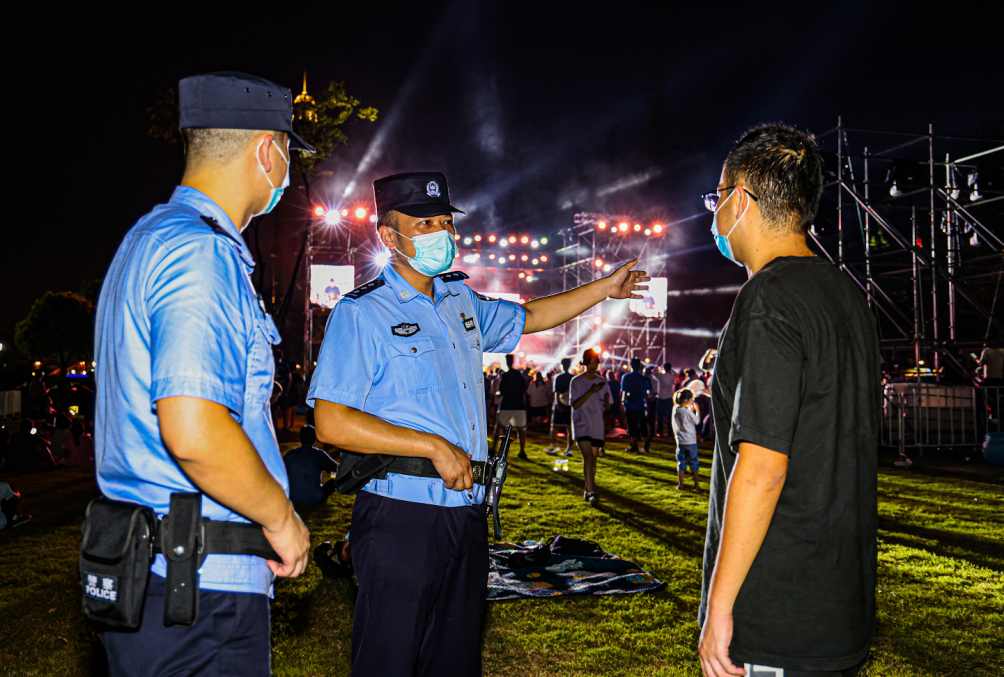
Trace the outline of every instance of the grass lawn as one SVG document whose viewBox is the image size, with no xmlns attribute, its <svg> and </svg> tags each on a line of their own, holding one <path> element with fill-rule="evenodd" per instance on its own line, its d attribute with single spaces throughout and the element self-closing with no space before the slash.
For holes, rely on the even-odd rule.
<svg viewBox="0 0 1004 677">
<path fill-rule="evenodd" d="M 676 491 L 672 448 L 657 444 L 649 456 L 627 455 L 619 442 L 607 442 L 612 453 L 600 461 L 598 477 L 602 501 L 591 509 L 582 500 L 581 461 L 572 460 L 568 473 L 552 471 L 552 458 L 542 454 L 544 439 L 530 436 L 529 461 L 512 463 L 504 500 L 503 529 L 509 541 L 538 540 L 559 534 L 596 540 L 607 550 L 636 562 L 665 583 L 665 588 L 653 594 L 489 603 L 484 633 L 485 675 L 698 675 L 696 618 L 706 520 L 709 449 L 701 449 L 703 493 Z M 1000 675 L 1004 649 L 1004 473 L 999 468 L 920 460 L 910 471 L 897 470 L 885 459 L 879 473 L 879 579 L 877 640 L 863 675 L 876 676 Z M 2 478 L 23 494 L 25 511 L 35 516 L 25 527 L 0 533 L 0 676 L 99 675 L 104 672 L 102 645 L 80 615 L 76 573 L 82 508 L 97 493 L 92 477 L 86 470 L 64 469 Z M 301 579 L 278 581 L 272 609 L 273 671 L 278 676 L 347 675 L 355 584 L 347 580 L 324 580 L 313 565 Z M 327 504 L 300 510 L 316 542 L 339 539 L 347 528 L 353 499 L 335 494 Z"/>
</svg>

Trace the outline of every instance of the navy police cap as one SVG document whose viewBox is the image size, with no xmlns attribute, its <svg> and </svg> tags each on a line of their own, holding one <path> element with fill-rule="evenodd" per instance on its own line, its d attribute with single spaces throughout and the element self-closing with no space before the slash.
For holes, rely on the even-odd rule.
<svg viewBox="0 0 1004 677">
<path fill-rule="evenodd" d="M 290 149 L 314 152 L 313 148 L 292 130 L 292 98 L 289 89 L 270 81 L 251 75 L 235 72 L 217 72 L 187 77 L 179 82 L 179 128 L 208 128 L 260 130 L 286 132 L 290 138 Z"/>
<path fill-rule="evenodd" d="M 375 180 L 373 184 L 376 211 L 379 216 L 394 210 L 413 217 L 429 217 L 454 212 L 465 213 L 450 204 L 447 180 L 441 172 L 414 172 L 391 175 Z"/>
</svg>

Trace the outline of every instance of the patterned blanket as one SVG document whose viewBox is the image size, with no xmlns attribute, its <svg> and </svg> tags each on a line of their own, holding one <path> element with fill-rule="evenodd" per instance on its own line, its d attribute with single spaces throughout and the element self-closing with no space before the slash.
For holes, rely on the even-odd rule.
<svg viewBox="0 0 1004 677">
<path fill-rule="evenodd" d="M 606 553 L 597 557 L 557 555 L 551 554 L 547 562 L 539 566 L 508 567 L 509 556 L 517 552 L 527 552 L 528 548 L 508 543 L 490 545 L 490 566 L 487 598 L 490 602 L 527 598 L 587 595 L 629 594 L 658 590 L 664 584 L 634 563 Z"/>
</svg>

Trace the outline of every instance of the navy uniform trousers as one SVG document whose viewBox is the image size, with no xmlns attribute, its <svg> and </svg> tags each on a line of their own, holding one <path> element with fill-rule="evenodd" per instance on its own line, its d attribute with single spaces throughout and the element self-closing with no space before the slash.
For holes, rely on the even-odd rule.
<svg viewBox="0 0 1004 677">
<path fill-rule="evenodd" d="M 269 598 L 262 594 L 220 592 L 200 590 L 199 617 L 192 627 L 164 627 L 163 622 L 165 578 L 151 574 L 143 611 L 143 621 L 139 630 L 132 632 L 108 631 L 100 634 L 108 655 L 110 677 L 268 677 L 270 673 L 270 613 Z"/>
<path fill-rule="evenodd" d="M 361 490 L 356 497 L 352 519 L 351 543 L 353 565 L 359 586 L 352 636 L 352 677 L 423 677 L 428 676 L 477 677 L 481 675 L 481 629 L 487 589 L 488 565 L 487 523 L 484 506 L 444 507 L 392 499 Z"/>
</svg>

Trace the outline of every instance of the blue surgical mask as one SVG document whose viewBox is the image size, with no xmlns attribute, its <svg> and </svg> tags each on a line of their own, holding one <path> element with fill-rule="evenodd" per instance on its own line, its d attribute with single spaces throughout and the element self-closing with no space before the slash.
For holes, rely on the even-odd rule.
<svg viewBox="0 0 1004 677">
<path fill-rule="evenodd" d="M 728 233 L 724 235 L 719 234 L 717 223 L 717 214 L 724 206 L 727 201 L 734 195 L 738 188 L 735 188 L 726 199 L 719 206 L 715 211 L 711 230 L 717 246 L 720 252 L 723 256 L 737 265 L 741 266 L 744 265 L 735 259 L 731 245 L 728 238 L 735 229 L 739 222 L 744 216 L 749 207 L 749 203 Z"/>
<path fill-rule="evenodd" d="M 263 211 L 257 215 L 267 214 L 273 210 L 280 200 L 284 190 L 289 184 L 289 161 L 287 156 L 283 154 L 278 144 L 272 141 L 277 151 L 286 163 L 286 171 L 284 179 L 280 186 L 276 187 L 272 182 L 264 168 L 258 155 L 258 152 L 264 140 L 263 138 L 259 143 L 256 152 L 256 159 L 269 184 L 272 188 L 269 201 Z"/>
<path fill-rule="evenodd" d="M 458 252 L 454 237 L 446 229 L 410 238 L 395 230 L 401 236 L 411 240 L 415 244 L 416 253 L 414 258 L 405 257 L 416 271 L 427 276 L 432 277 L 449 270 Z"/>
</svg>

